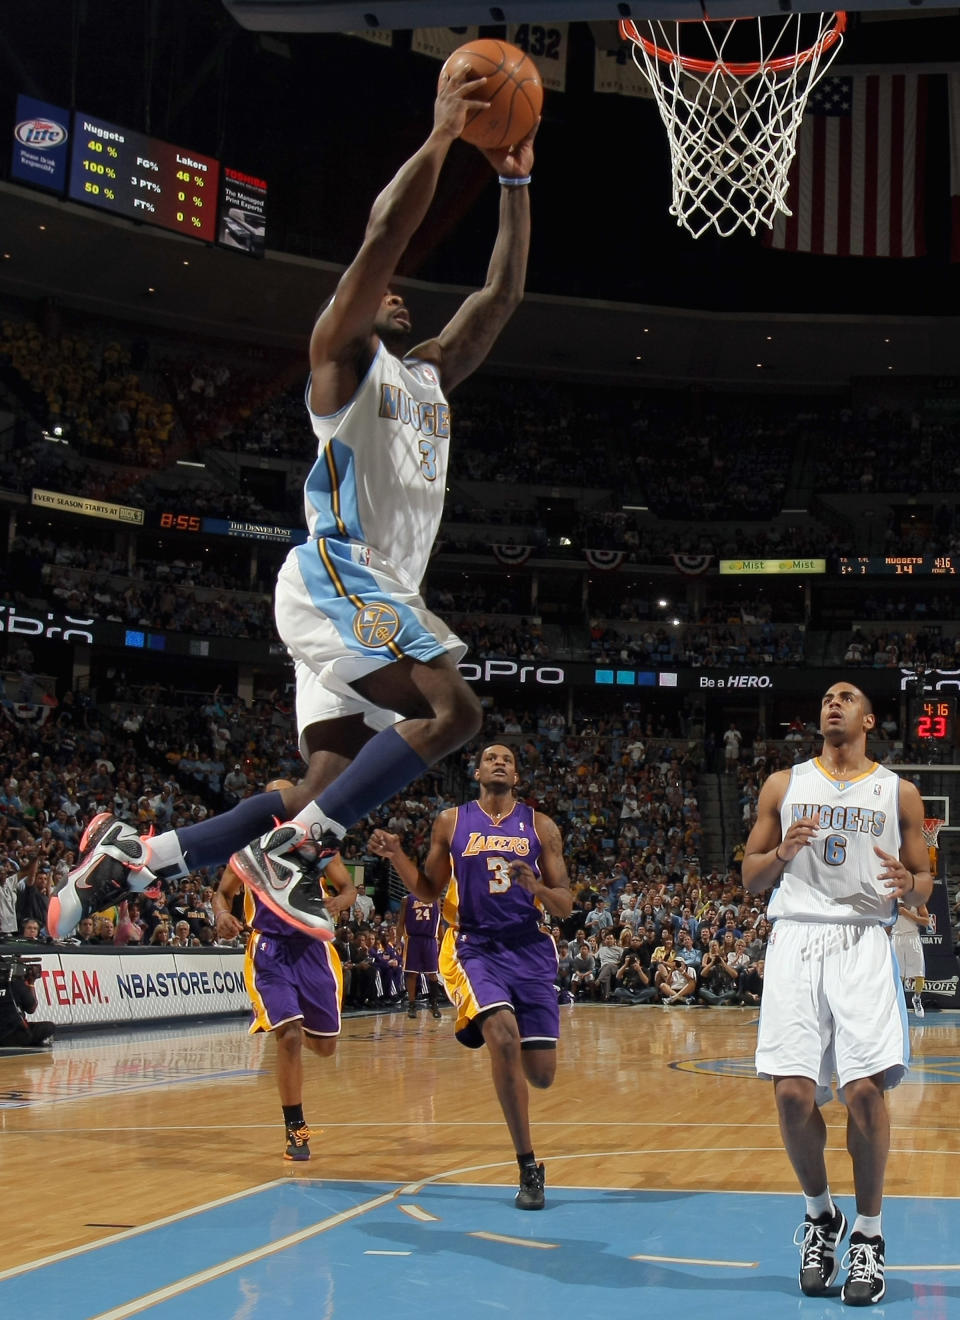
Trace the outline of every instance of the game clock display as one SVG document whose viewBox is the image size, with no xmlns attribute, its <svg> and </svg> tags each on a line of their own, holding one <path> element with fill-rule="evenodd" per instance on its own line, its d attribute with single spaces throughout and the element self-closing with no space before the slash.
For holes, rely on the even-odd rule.
<svg viewBox="0 0 960 1320">
<path fill-rule="evenodd" d="M 68 197 L 129 218 L 140 220 L 212 243 L 216 236 L 219 175 L 220 167 L 217 160 L 79 112 L 75 112 Z"/>
<path fill-rule="evenodd" d="M 924 699 L 917 704 L 913 721 L 913 734 L 916 739 L 927 742 L 952 742 L 954 737 L 954 727 L 956 708 L 956 698 L 939 697 Z"/>
</svg>

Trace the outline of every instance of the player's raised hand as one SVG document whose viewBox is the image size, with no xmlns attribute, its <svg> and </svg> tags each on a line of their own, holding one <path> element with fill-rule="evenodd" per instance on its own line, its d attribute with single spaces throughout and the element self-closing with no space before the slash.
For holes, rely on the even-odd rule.
<svg viewBox="0 0 960 1320">
<path fill-rule="evenodd" d="M 484 78 L 471 78 L 469 68 L 451 75 L 444 75 L 439 85 L 434 108 L 434 131 L 453 138 L 460 137 L 466 124 L 468 112 L 488 108 L 490 103 L 483 99 Z"/>
<path fill-rule="evenodd" d="M 541 122 L 539 118 L 531 131 L 522 141 L 512 147 L 483 150 L 483 154 L 500 176 L 515 178 L 527 178 L 532 174 L 534 159 L 533 142 Z"/>
<path fill-rule="evenodd" d="M 396 834 L 383 829 L 376 829 L 371 836 L 368 845 L 371 852 L 378 856 L 389 859 L 394 859 L 403 855 L 400 837 Z"/>
<path fill-rule="evenodd" d="M 915 884 L 914 876 L 899 858 L 882 850 L 879 846 L 874 845 L 874 851 L 883 863 L 883 868 L 877 878 L 883 882 L 891 898 L 899 899 L 914 890 Z"/>
</svg>

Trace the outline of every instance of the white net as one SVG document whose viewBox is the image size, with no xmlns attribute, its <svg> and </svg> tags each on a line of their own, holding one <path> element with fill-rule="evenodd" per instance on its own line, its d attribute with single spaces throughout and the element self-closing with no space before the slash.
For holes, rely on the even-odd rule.
<svg viewBox="0 0 960 1320">
<path fill-rule="evenodd" d="M 711 228 L 725 237 L 743 225 L 753 235 L 759 226 L 771 227 L 777 213 L 791 214 L 786 202 L 789 168 L 795 154 L 797 134 L 810 91 L 826 71 L 840 46 L 846 19 L 844 14 L 792 15 L 721 22 L 624 21 L 620 31 L 633 42 L 633 59 L 650 84 L 668 133 L 672 175 L 671 215 L 696 238 Z M 703 42 L 701 55 L 688 54 L 693 38 Z M 744 60 L 744 38 L 756 40 Z"/>
</svg>

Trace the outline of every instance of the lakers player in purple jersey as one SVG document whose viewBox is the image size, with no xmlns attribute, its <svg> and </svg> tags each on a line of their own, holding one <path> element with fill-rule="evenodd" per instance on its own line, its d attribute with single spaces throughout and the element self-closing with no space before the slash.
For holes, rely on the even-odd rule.
<svg viewBox="0 0 960 1320">
<path fill-rule="evenodd" d="M 243 971 L 254 1013 L 250 1033 L 271 1032 L 276 1039 L 276 1075 L 286 1132 L 285 1159 L 298 1162 L 310 1159 L 310 1131 L 303 1114 L 303 1045 L 322 1058 L 334 1055 L 341 1024 L 342 972 L 339 957 L 333 945 L 298 933 L 260 901 L 256 892 L 248 887 L 244 891 L 244 921 L 250 932 Z M 232 912 L 234 900 L 245 884 L 241 876 L 228 864 L 212 897 L 218 938 L 234 939 L 245 928 Z M 356 889 L 342 860 L 336 856 L 327 868 L 323 879 L 328 888 L 327 909 L 334 916 L 349 909 L 356 898 Z M 285 788 L 289 781 L 274 781 L 268 788 Z"/>
<path fill-rule="evenodd" d="M 530 232 L 530 199 L 534 133 L 512 147 L 482 152 L 499 180 L 499 226 L 483 287 L 468 297 L 442 330 L 416 343 L 410 314 L 392 283 L 405 251 L 429 211 L 445 159 L 475 106 L 484 104 L 484 79 L 446 78 L 436 94 L 431 132 L 373 203 L 362 244 L 312 328 L 305 406 L 317 449 L 303 492 L 309 539 L 289 555 L 277 577 L 276 625 L 295 665 L 298 736 L 307 771 L 301 784 L 281 792 L 260 793 L 203 822 L 149 837 L 105 811 L 94 817 L 82 836 L 79 863 L 51 898 L 46 925 L 54 938 L 67 937 L 84 914 L 99 910 L 121 896 L 229 859 L 272 910 L 298 929 L 329 941 L 334 933 L 324 905 L 320 874 L 349 828 L 479 731 L 483 717 L 479 701 L 457 669 L 465 644 L 426 607 L 419 590 L 443 512 L 452 429 L 449 393 L 480 366 L 523 297 Z"/>
<path fill-rule="evenodd" d="M 388 858 L 413 897 L 428 904 L 443 896 L 443 916 L 448 925 L 440 952 L 440 975 L 457 1011 L 456 1036 L 468 1048 L 488 1047 L 495 1090 L 515 1147 L 520 1173 L 517 1208 L 536 1210 L 544 1206 L 544 1167 L 535 1159 L 529 1117 L 529 1085 L 542 1090 L 554 1083 L 559 1023 L 556 946 L 540 926 L 544 911 L 561 920 L 570 915 L 572 903 L 560 832 L 550 817 L 517 800 L 513 792 L 519 776 L 513 751 L 505 745 L 491 745 L 482 751 L 474 774 L 481 791 L 475 801 L 441 812 L 434 824 L 429 851 L 422 871 L 402 851 L 397 835 L 375 830 L 370 842 L 371 851 Z"/>
<path fill-rule="evenodd" d="M 442 1016 L 438 1001 L 438 941 L 440 914 L 439 903 L 425 903 L 407 894 L 402 901 L 398 918 L 398 925 L 402 940 L 403 969 L 408 1000 L 407 1016 L 413 1019 L 417 1016 L 416 1003 L 418 984 L 421 976 L 426 978 L 431 1015 L 438 1019 Z"/>
</svg>

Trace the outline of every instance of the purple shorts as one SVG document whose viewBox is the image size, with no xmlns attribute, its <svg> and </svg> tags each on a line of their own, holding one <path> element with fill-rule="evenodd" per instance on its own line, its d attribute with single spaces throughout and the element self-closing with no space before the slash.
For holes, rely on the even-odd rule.
<svg viewBox="0 0 960 1320">
<path fill-rule="evenodd" d="M 438 970 L 438 947 L 436 939 L 432 937 L 413 936 L 409 935 L 404 938 L 403 951 L 403 973 L 417 973 L 436 974 Z"/>
<path fill-rule="evenodd" d="M 528 941 L 521 943 L 506 942 L 449 928 L 444 936 L 440 954 L 440 975 L 446 991 L 457 1009 L 456 1035 L 461 1044 L 478 1049 L 484 1042 L 477 1019 L 493 1008 L 505 1007 L 513 1009 L 522 1043 L 555 1043 L 559 1036 L 559 1012 L 556 979 L 558 961 L 555 944 L 550 937 L 539 932 Z"/>
<path fill-rule="evenodd" d="M 301 1019 L 304 1031 L 316 1036 L 338 1036 L 341 1028 L 340 1007 L 342 992 L 342 972 L 339 957 L 332 943 L 297 935 L 286 937 L 254 932 L 247 947 L 244 969 L 245 980 L 252 1003 L 254 1018 L 250 1032 L 269 1031 L 290 1021 Z"/>
</svg>

